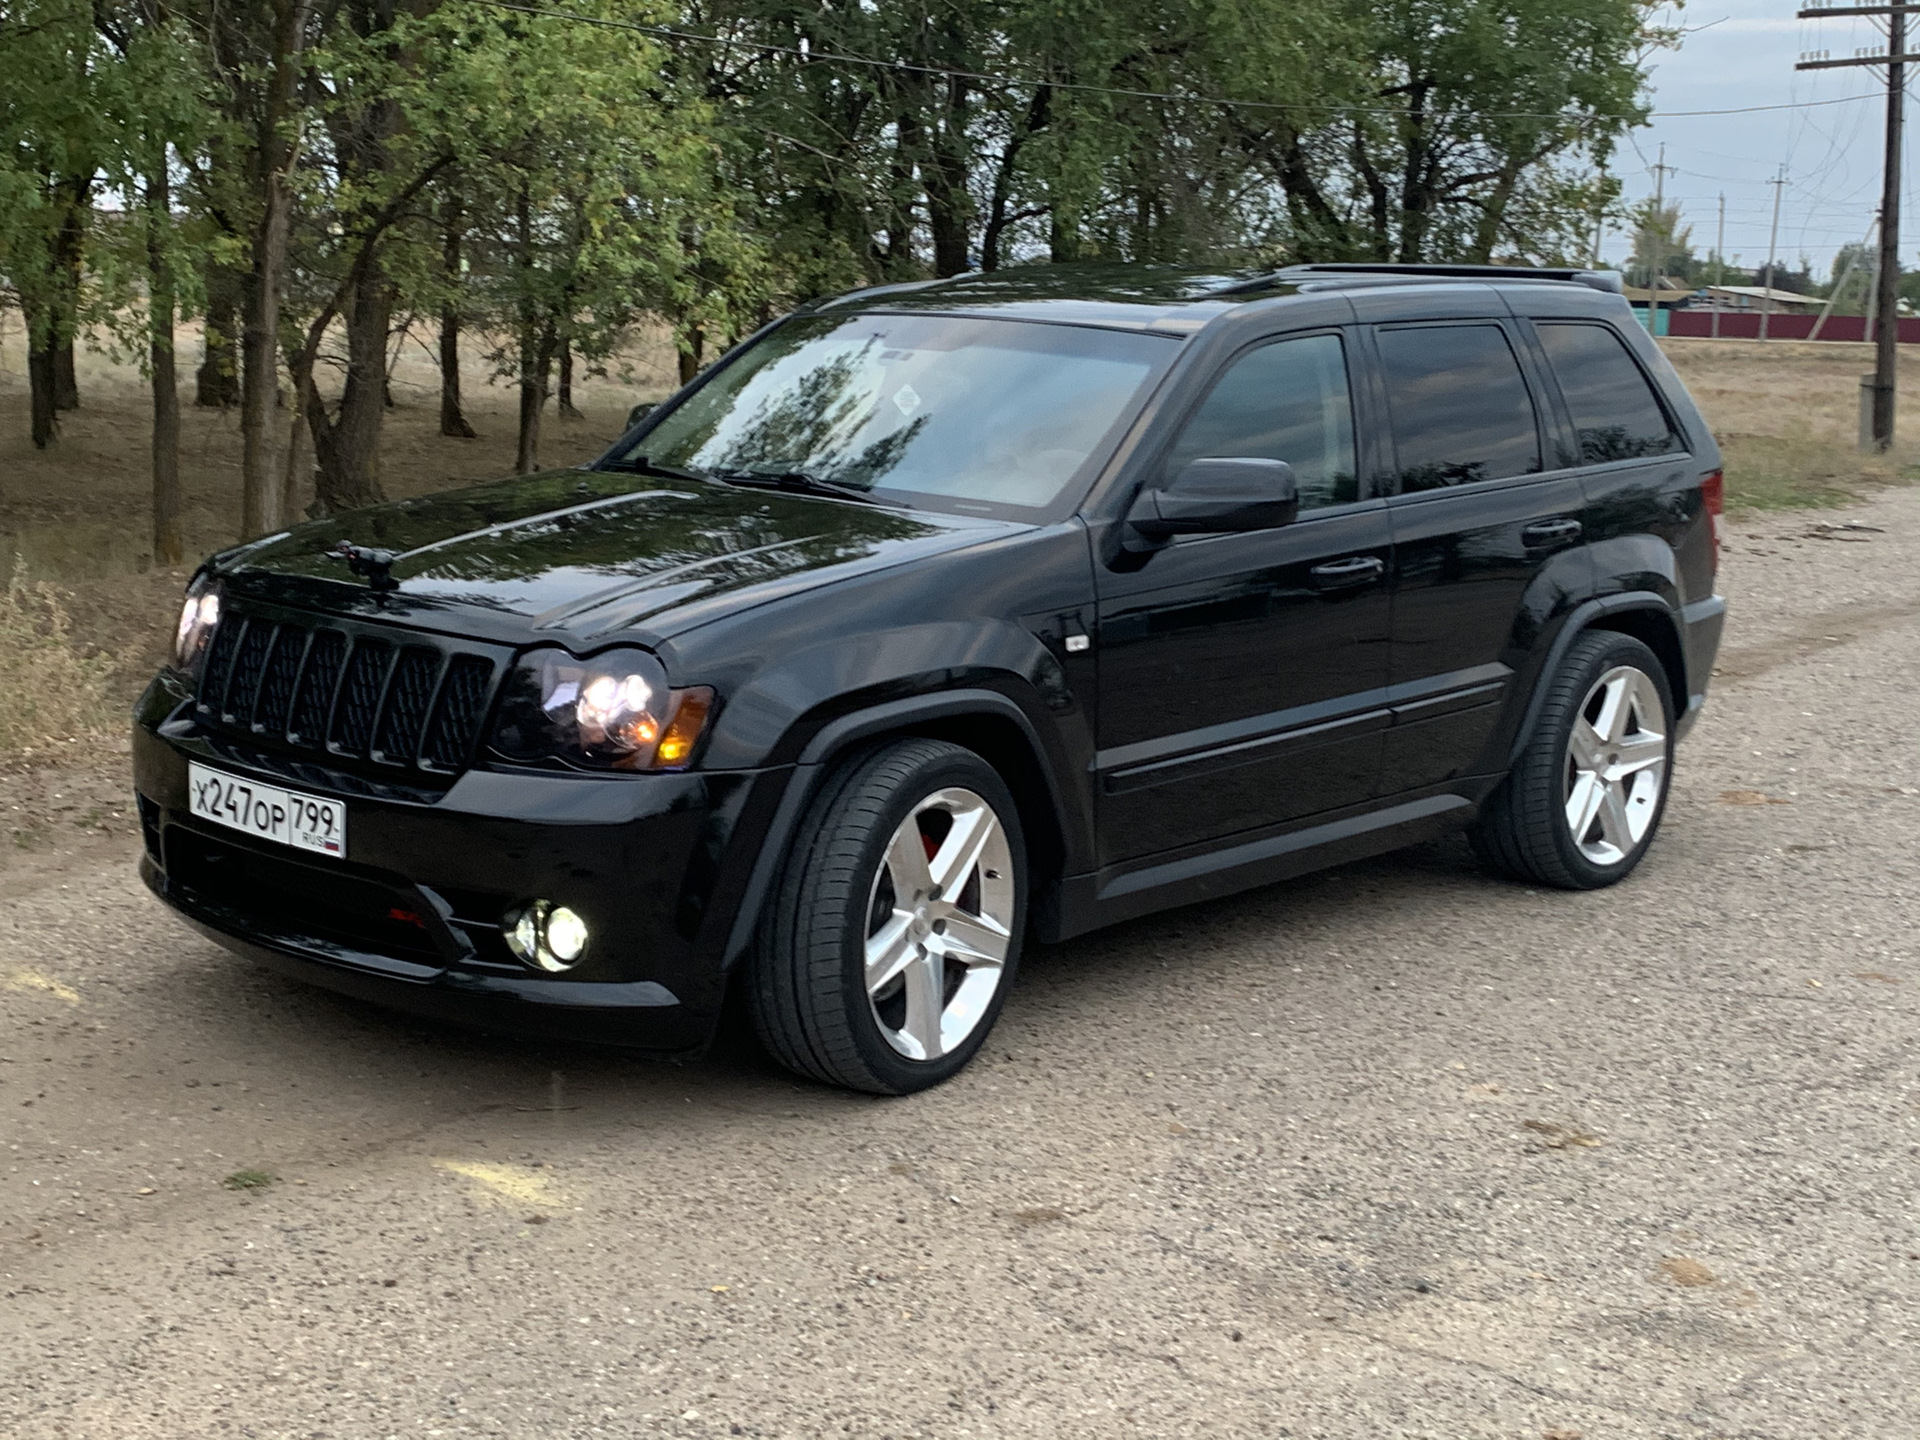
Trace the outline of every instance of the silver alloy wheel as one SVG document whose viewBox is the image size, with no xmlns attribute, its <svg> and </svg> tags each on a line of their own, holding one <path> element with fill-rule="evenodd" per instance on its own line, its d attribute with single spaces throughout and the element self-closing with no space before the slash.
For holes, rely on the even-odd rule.
<svg viewBox="0 0 1920 1440">
<path fill-rule="evenodd" d="M 1658 690 L 1649 675 L 1632 666 L 1617 666 L 1599 677 L 1582 702 L 1567 746 L 1564 811 L 1573 840 L 1587 860 L 1598 866 L 1615 866 L 1627 858 L 1647 833 L 1657 815 L 1666 779 L 1668 749 L 1664 713 Z"/>
<path fill-rule="evenodd" d="M 1016 897 L 1007 834 L 992 807 L 973 790 L 944 788 L 923 798 L 895 831 L 870 889 L 865 957 L 865 984 L 874 1019 L 893 1050 L 914 1061 L 935 1061 L 961 1045 L 983 1019 L 1000 984 L 1010 943 Z"/>
</svg>

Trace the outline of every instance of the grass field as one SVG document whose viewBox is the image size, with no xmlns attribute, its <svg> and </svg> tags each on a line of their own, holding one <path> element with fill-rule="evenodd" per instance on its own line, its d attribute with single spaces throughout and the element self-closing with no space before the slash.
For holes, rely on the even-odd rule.
<svg viewBox="0 0 1920 1440">
<path fill-rule="evenodd" d="M 1844 504 L 1876 486 L 1908 480 L 1920 465 L 1920 354 L 1902 350 L 1896 448 L 1886 456 L 1866 456 L 1857 451 L 1859 379 L 1873 368 L 1873 349 L 1863 344 L 1671 339 L 1660 342 L 1715 431 L 1725 455 L 1729 509 L 1773 509 Z"/>
<path fill-rule="evenodd" d="M 17 315 L 0 314 L 0 758 L 55 749 L 90 731 L 111 733 L 161 654 L 186 574 L 154 569 L 148 545 L 148 400 L 138 371 L 91 352 L 79 357 L 83 408 L 62 417 L 62 437 L 45 452 L 29 446 L 23 348 Z M 1729 506 L 1735 510 L 1843 504 L 1876 486 L 1902 482 L 1920 466 L 1920 354 L 1903 355 L 1900 442 L 1890 457 L 1864 457 L 1855 450 L 1859 376 L 1871 368 L 1871 349 L 1860 345 L 1672 340 L 1662 343 L 1713 425 L 1726 452 Z M 387 418 L 381 473 L 390 495 L 412 495 L 508 473 L 513 456 L 515 396 L 473 359 L 462 382 L 477 440 L 447 439 L 437 433 L 437 376 L 425 347 L 409 344 L 393 372 L 396 407 Z M 237 414 L 188 406 L 184 407 L 183 464 L 190 552 L 196 556 L 238 540 L 239 446 Z M 576 390 L 579 418 L 548 417 L 543 458 L 550 464 L 576 463 L 597 454 L 618 431 L 631 403 L 664 395 L 672 384 L 672 352 L 659 341 L 623 359 L 617 378 L 584 380 Z M 182 366 L 197 361 L 198 336 L 182 332 Z"/>
</svg>

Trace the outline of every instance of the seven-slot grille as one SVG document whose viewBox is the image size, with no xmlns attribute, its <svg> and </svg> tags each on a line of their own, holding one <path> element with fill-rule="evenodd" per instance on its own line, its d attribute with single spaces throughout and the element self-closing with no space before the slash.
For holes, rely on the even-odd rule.
<svg viewBox="0 0 1920 1440">
<path fill-rule="evenodd" d="M 387 766 L 450 774 L 466 767 L 484 720 L 496 670 L 494 657 L 444 648 L 427 636 L 377 636 L 352 627 L 229 613 L 214 634 L 199 686 L 194 712 L 201 723 L 267 743 Z"/>
</svg>

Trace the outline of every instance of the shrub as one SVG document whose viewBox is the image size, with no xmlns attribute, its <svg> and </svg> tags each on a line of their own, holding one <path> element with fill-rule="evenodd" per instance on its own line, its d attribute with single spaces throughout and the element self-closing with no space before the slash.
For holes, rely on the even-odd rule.
<svg viewBox="0 0 1920 1440">
<path fill-rule="evenodd" d="M 56 586 L 28 579 L 24 561 L 17 561 L 0 600 L 0 755 L 25 755 L 71 742 L 95 738 L 120 728 L 120 709 L 111 696 L 115 657 L 88 651 L 73 639 L 69 618 Z"/>
</svg>

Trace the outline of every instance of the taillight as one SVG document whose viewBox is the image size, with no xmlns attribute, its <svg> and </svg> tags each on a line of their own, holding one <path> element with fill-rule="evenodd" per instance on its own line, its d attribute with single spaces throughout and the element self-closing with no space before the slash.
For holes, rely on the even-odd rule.
<svg viewBox="0 0 1920 1440">
<path fill-rule="evenodd" d="M 1720 546 L 1720 519 L 1724 511 L 1724 471 L 1716 470 L 1703 475 L 1701 485 L 1704 507 L 1709 520 L 1710 535 L 1713 547 L 1713 565 L 1716 576 Z"/>
</svg>

